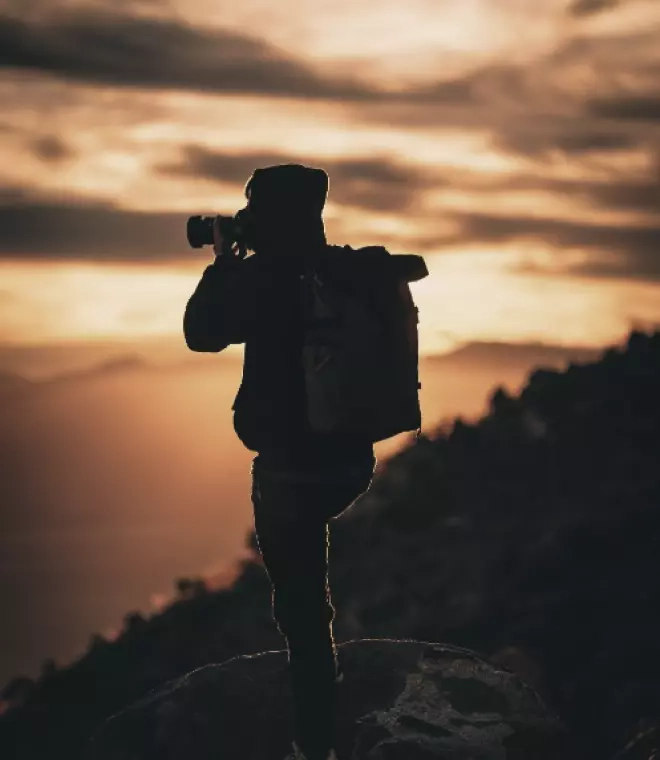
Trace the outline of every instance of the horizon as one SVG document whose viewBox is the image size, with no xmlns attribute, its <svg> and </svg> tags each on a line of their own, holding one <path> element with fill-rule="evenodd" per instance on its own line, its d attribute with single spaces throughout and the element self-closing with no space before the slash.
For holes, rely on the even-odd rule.
<svg viewBox="0 0 660 760">
<path fill-rule="evenodd" d="M 0 379 L 24 381 L 34 385 L 69 379 L 74 380 L 92 375 L 118 371 L 138 369 L 167 371 L 193 369 L 212 372 L 216 368 L 227 364 L 242 365 L 243 351 L 242 346 L 231 346 L 218 355 L 197 354 L 167 338 L 156 345 L 132 340 L 120 341 L 88 341 L 30 344 L 0 344 Z M 485 351 L 499 352 L 504 355 L 508 352 L 519 352 L 523 354 L 536 351 L 565 356 L 582 354 L 595 357 L 609 348 L 622 347 L 633 329 L 660 329 L 660 324 L 646 327 L 631 328 L 622 340 L 602 346 L 553 344 L 541 341 L 517 342 L 495 341 L 467 341 L 435 352 L 420 354 L 420 362 L 450 359 Z"/>
</svg>

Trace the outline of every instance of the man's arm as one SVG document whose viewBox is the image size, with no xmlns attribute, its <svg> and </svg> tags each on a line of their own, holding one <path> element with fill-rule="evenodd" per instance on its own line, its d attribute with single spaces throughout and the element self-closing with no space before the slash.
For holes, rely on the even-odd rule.
<svg viewBox="0 0 660 760">
<path fill-rule="evenodd" d="M 245 301 L 245 262 L 225 256 L 217 258 L 215 262 L 206 268 L 198 285 L 188 302 L 184 313 L 183 326 L 184 338 L 189 349 L 199 352 L 220 352 L 233 343 L 243 343 L 246 338 L 245 310 L 247 305 Z"/>
<path fill-rule="evenodd" d="M 214 249 L 216 256 L 214 263 L 207 266 L 197 287 L 187 304 L 183 321 L 183 331 L 188 349 L 199 352 L 220 352 L 229 345 L 245 342 L 255 313 L 254 271 L 251 261 L 240 259 L 234 256 L 222 254 L 222 237 L 217 217 L 214 224 Z"/>
</svg>

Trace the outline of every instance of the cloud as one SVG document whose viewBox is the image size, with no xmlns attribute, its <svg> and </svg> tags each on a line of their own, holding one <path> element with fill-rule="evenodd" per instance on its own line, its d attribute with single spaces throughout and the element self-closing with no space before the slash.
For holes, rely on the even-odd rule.
<svg viewBox="0 0 660 760">
<path fill-rule="evenodd" d="M 408 107 L 413 115 L 416 107 L 441 106 L 453 109 L 487 104 L 489 92 L 509 90 L 522 84 L 521 67 L 504 63 L 494 63 L 431 83 L 398 90 L 384 89 L 358 78 L 327 75 L 310 63 L 290 54 L 262 38 L 224 28 L 194 26 L 164 12 L 139 12 L 140 4 L 131 0 L 116 4 L 103 1 L 80 4 L 61 3 L 54 9 L 42 0 L 35 0 L 39 13 L 24 13 L 19 2 L 12 3 L 0 12 L 0 68 L 30 70 L 76 82 L 139 89 L 176 90 L 225 94 L 245 94 L 326 100 L 357 104 L 363 103 L 384 106 L 383 117 L 389 119 L 387 108 Z M 146 7 L 158 9 L 151 1 L 147 0 Z"/>
<path fill-rule="evenodd" d="M 652 124 L 660 124 L 660 89 L 653 93 L 633 95 L 627 94 L 618 94 L 596 98 L 587 101 L 586 110 L 590 115 L 607 119 L 635 122 L 646 122 Z"/>
<path fill-rule="evenodd" d="M 660 214 L 660 178 L 635 180 L 623 179 L 601 182 L 588 182 L 576 183 L 577 192 L 587 197 L 595 204 L 607 210 L 648 212 L 656 215 Z"/>
<path fill-rule="evenodd" d="M 0 11 L 0 67 L 33 70 L 71 80 L 96 84 L 149 89 L 181 89 L 200 92 L 254 94 L 322 99 L 362 99 L 371 97 L 371 89 L 354 82 L 324 77 L 308 65 L 260 39 L 224 29 L 201 29 L 171 18 L 112 11 L 105 7 L 65 6 L 31 15 Z"/>
<path fill-rule="evenodd" d="M 56 135 L 44 135 L 33 140 L 30 145 L 32 152 L 45 163 L 58 164 L 63 162 L 75 155 L 73 148 Z"/>
<path fill-rule="evenodd" d="M 506 152 L 524 156 L 535 161 L 547 161 L 558 155 L 562 155 L 571 161 L 586 159 L 596 154 L 612 155 L 638 148 L 646 143 L 647 136 L 629 130 L 623 125 L 603 124 L 593 119 L 573 118 L 569 120 L 548 118 L 543 121 L 523 121 L 495 131 L 492 138 L 494 146 Z"/>
<path fill-rule="evenodd" d="M 620 279 L 629 279 L 660 282 L 660 261 L 657 256 L 648 252 L 629 253 L 626 259 L 611 257 L 592 258 L 581 263 L 570 266 L 569 273 L 591 277 L 600 277 Z M 656 241 L 660 241 L 660 235 L 655 236 Z"/>
<path fill-rule="evenodd" d="M 636 147 L 640 141 L 634 136 L 621 131 L 610 130 L 600 127 L 591 127 L 593 128 L 580 131 L 569 132 L 557 135 L 553 146 L 564 153 L 575 156 L 596 152 L 619 152 Z"/>
<path fill-rule="evenodd" d="M 126 262 L 184 258 L 189 250 L 185 235 L 186 215 L 170 213 L 144 213 L 125 210 L 106 204 L 87 202 L 80 200 L 39 200 L 17 190 L 6 189 L 0 196 L 0 257 L 16 259 L 84 259 L 100 261 L 122 261 Z"/>
<path fill-rule="evenodd" d="M 187 214 L 166 212 L 140 212 L 118 207 L 110 203 L 77 197 L 61 198 L 37 195 L 24 187 L 0 187 L 0 257 L 8 259 L 34 259 L 139 262 L 166 260 L 180 260 L 197 255 L 188 248 L 185 232 Z M 412 246 L 417 250 L 438 249 L 434 223 L 420 207 L 424 191 L 447 183 L 446 177 L 423 166 L 403 163 L 386 156 L 373 156 L 314 160 L 307 157 L 266 151 L 232 154 L 192 145 L 182 147 L 180 160 L 156 165 L 157 173 L 174 179 L 186 177 L 204 179 L 242 188 L 256 167 L 283 163 L 300 162 L 323 167 L 330 175 L 329 201 L 339 206 L 376 213 L 401 215 L 412 209 L 420 223 L 418 235 L 392 234 L 392 230 L 379 233 L 377 243 L 396 247 Z M 327 222 L 330 237 L 345 238 L 348 232 L 344 217 Z M 39 146 L 42 151 L 59 155 L 64 148 L 48 142 Z"/>
<path fill-rule="evenodd" d="M 645 31 L 570 37 L 549 54 L 528 65 L 473 71 L 470 91 L 476 106 L 464 109 L 465 114 L 482 117 L 482 128 L 490 133 L 492 144 L 517 160 L 517 168 L 506 177 L 494 176 L 491 182 L 452 176 L 453 186 L 460 192 L 474 192 L 471 211 L 446 215 L 455 220 L 459 231 L 455 236 L 443 236 L 442 246 L 480 242 L 498 245 L 514 241 L 538 241 L 549 245 L 559 263 L 564 251 L 587 253 L 581 265 L 570 264 L 570 272 L 594 276 L 660 280 L 660 179 L 656 155 L 660 144 L 660 107 L 658 34 Z M 530 213 L 492 214 L 479 211 L 479 204 L 497 192 L 500 208 L 506 201 L 506 192 L 538 191 L 553 199 L 553 207 L 572 204 L 568 217 L 547 218 Z M 616 225 L 614 218 L 629 220 Z M 458 119 L 463 111 L 454 111 Z"/>
<path fill-rule="evenodd" d="M 569 13 L 575 17 L 579 17 L 593 15 L 603 11 L 611 9 L 615 7 L 619 4 L 620 0 L 575 0 L 569 7 Z"/>
<path fill-rule="evenodd" d="M 186 89 L 219 93 L 248 92 L 254 95 L 327 98 L 346 107 L 341 112 L 349 122 L 408 131 L 412 142 L 418 130 L 425 138 L 448 129 L 489 139 L 492 151 L 517 160 L 511 178 L 492 176 L 490 185 L 468 170 L 425 166 L 379 154 L 323 160 L 285 154 L 276 148 L 230 153 L 199 145 L 183 144 L 179 158 L 155 164 L 157 174 L 173 180 L 196 177 L 241 188 L 255 167 L 297 161 L 324 166 L 331 176 L 330 201 L 345 208 L 398 216 L 397 241 L 384 239 L 395 234 L 364 225 L 366 232 L 382 235 L 385 243 L 430 250 L 476 241 L 502 243 L 513 240 L 540 240 L 554 244 L 558 249 L 583 249 L 593 253 L 594 272 L 657 277 L 650 250 L 657 243 L 658 189 L 655 177 L 639 176 L 640 159 L 651 158 L 660 141 L 657 36 L 650 31 L 568 35 L 553 51 L 523 63 L 498 61 L 402 92 L 385 92 L 355 81 L 324 77 L 310 64 L 290 56 L 259 39 L 220 29 L 194 27 L 169 17 L 139 13 L 129 0 L 118 10 L 103 2 L 95 8 L 66 5 L 38 16 L 0 13 L 0 64 L 55 74 L 64 79 L 133 88 Z M 133 261 L 159 257 L 182 258 L 186 254 L 185 215 L 132 212 L 103 204 L 11 197 L 0 198 L 0 253 L 5 256 L 70 257 Z M 498 194 L 498 209 L 506 203 L 505 193 L 529 190 L 553 196 L 553 207 L 571 203 L 571 221 L 512 214 L 499 217 L 482 213 L 479 206 Z M 460 200 L 463 216 L 436 206 L 433 216 L 424 209 L 425 192 L 442 188 Z M 67 146 L 45 135 L 31 147 L 44 160 L 66 160 Z M 612 212 L 646 220 L 617 227 L 597 221 Z M 582 2 L 571 5 L 573 15 L 595 13 L 608 3 Z M 356 231 L 340 213 L 331 231 Z M 446 233 L 446 222 L 454 217 L 459 231 L 454 238 Z M 582 205 L 585 221 L 574 220 Z M 419 232 L 417 238 L 407 231 L 415 225 Z M 622 159 L 633 156 L 628 170 Z M 123 97 L 139 99 L 132 91 Z"/>
<path fill-rule="evenodd" d="M 259 167 L 270 165 L 293 162 L 291 157 L 274 151 L 270 152 L 250 152 L 235 154 L 216 151 L 199 146 L 189 145 L 183 147 L 182 158 L 178 161 L 163 163 L 156 167 L 158 172 L 169 176 L 193 177 L 237 185 L 244 185 L 254 170 Z"/>
<path fill-rule="evenodd" d="M 415 210 L 416 233 L 403 230 L 393 237 L 383 231 L 378 242 L 398 249 L 402 246 L 421 251 L 439 251 L 475 243 L 501 244 L 516 241 L 540 241 L 553 247 L 560 258 L 562 250 L 586 250 L 594 254 L 593 274 L 659 278 L 660 262 L 655 252 L 660 243 L 660 184 L 655 177 L 636 179 L 612 175 L 611 180 L 565 179 L 521 174 L 506 178 L 494 178 L 476 173 L 446 172 L 396 162 L 387 158 L 364 157 L 309 162 L 327 169 L 331 182 L 329 200 L 342 206 L 386 214 L 407 215 L 406 209 Z M 0 194 L 0 254 L 6 258 L 83 259 L 102 261 L 139 261 L 180 260 L 193 253 L 189 251 L 185 235 L 186 214 L 134 212 L 107 204 L 73 200 L 38 199 L 23 191 L 7 187 Z M 424 191 L 431 187 L 442 187 L 471 199 L 472 207 L 488 206 L 491 198 L 503 199 L 510 192 L 533 191 L 585 203 L 585 218 L 591 208 L 603 212 L 638 212 L 645 221 L 618 225 L 521 214 L 508 215 L 446 210 L 439 222 L 436 211 L 426 212 L 423 207 Z M 255 167 L 306 159 L 272 152 L 229 154 L 197 146 L 185 146 L 181 160 L 157 167 L 159 172 L 173 176 L 198 177 L 242 187 Z M 332 236 L 345 237 L 347 231 L 341 219 L 328 230 Z M 604 266 L 596 254 L 604 254 L 608 262 L 616 256 L 617 262 Z"/>
<path fill-rule="evenodd" d="M 631 177 L 621 173 L 611 172 L 602 179 L 593 179 L 586 176 L 567 179 L 544 176 L 520 174 L 501 180 L 494 180 L 487 183 L 469 180 L 463 186 L 464 190 L 471 189 L 495 193 L 511 191 L 530 191 L 543 192 L 560 198 L 586 202 L 589 212 L 593 209 L 603 212 L 637 212 L 650 218 L 660 218 L 660 175 L 654 176 L 650 172 L 644 177 Z"/>
<path fill-rule="evenodd" d="M 408 164 L 399 163 L 383 158 L 357 158 L 322 162 L 331 176 L 330 194 L 329 198 L 336 203 L 372 211 L 404 213 L 419 200 L 426 189 L 443 184 L 443 180 L 428 169 Z"/>
<path fill-rule="evenodd" d="M 459 231 L 452 236 L 446 236 L 442 242 L 446 245 L 472 243 L 476 242 L 494 244 L 535 241 L 547 244 L 552 248 L 554 257 L 560 261 L 563 252 L 588 251 L 592 255 L 583 262 L 577 265 L 567 263 L 566 270 L 578 274 L 639 279 L 660 280 L 660 219 L 637 225 L 605 224 L 574 221 L 550 217 L 459 212 L 452 214 Z"/>
<path fill-rule="evenodd" d="M 403 212 L 420 198 L 421 193 L 430 186 L 440 184 L 443 180 L 426 168 L 397 162 L 385 156 L 323 159 L 317 160 L 271 152 L 232 154 L 212 150 L 199 146 L 186 146 L 181 161 L 161 165 L 157 170 L 168 175 L 196 177 L 219 182 L 244 185 L 254 168 L 283 163 L 306 163 L 321 167 L 327 171 L 330 177 L 329 201 L 337 204 L 370 211 L 385 212 Z"/>
</svg>

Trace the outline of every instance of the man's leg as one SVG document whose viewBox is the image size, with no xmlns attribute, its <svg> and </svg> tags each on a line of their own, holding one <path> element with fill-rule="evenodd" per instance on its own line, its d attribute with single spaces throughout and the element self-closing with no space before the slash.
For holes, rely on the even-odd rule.
<svg viewBox="0 0 660 760">
<path fill-rule="evenodd" d="M 322 486 L 281 481 L 256 471 L 254 476 L 253 497 L 257 541 L 273 587 L 273 616 L 287 641 L 290 672 L 296 717 L 296 740 L 300 747 L 312 756 L 317 751 L 320 755 L 333 745 L 336 709 L 336 653 L 332 631 L 334 613 L 328 585 L 328 519 L 344 510 L 366 486 Z"/>
<path fill-rule="evenodd" d="M 280 630 L 287 640 L 290 673 L 296 720 L 296 740 L 305 752 L 322 751 L 332 746 L 335 714 L 335 652 L 331 629 L 332 611 L 327 584 L 327 524 L 308 502 L 310 487 L 280 482 L 255 474 L 253 497 L 257 540 L 273 589 L 273 615 Z"/>
</svg>

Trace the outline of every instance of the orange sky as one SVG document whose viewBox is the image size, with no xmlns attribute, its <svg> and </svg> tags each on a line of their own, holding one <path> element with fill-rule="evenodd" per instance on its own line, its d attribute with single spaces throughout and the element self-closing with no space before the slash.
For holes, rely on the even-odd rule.
<svg viewBox="0 0 660 760">
<path fill-rule="evenodd" d="M 393 251 L 425 254 L 432 276 L 414 288 L 421 310 L 421 346 L 429 354 L 473 340 L 539 341 L 572 345 L 601 345 L 620 339 L 632 324 L 660 323 L 660 88 L 660 7 L 644 0 L 307 0 L 303 2 L 188 0 L 0 0 L 0 92 L 4 105 L 0 123 L 0 343 L 19 345 L 91 340 L 130 341 L 153 337 L 179 339 L 182 309 L 208 257 L 188 250 L 183 231 L 188 213 L 236 210 L 242 203 L 241 188 L 255 166 L 295 160 L 326 167 L 332 180 L 326 222 L 331 243 L 385 244 Z"/>
</svg>

